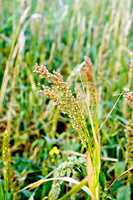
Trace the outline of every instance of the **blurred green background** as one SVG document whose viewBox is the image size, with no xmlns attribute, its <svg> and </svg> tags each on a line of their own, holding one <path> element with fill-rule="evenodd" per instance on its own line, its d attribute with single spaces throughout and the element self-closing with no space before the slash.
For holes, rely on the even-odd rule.
<svg viewBox="0 0 133 200">
<path fill-rule="evenodd" d="M 24 187 L 44 177 L 55 177 L 61 174 L 76 178 L 80 180 L 86 175 L 85 164 L 83 153 L 79 139 L 72 128 L 67 116 L 59 112 L 58 108 L 44 96 L 40 96 L 39 91 L 43 84 L 47 84 L 44 79 L 39 80 L 38 76 L 33 72 L 35 63 L 46 64 L 48 68 L 51 72 L 55 70 L 60 71 L 65 80 L 71 76 L 75 68 L 84 60 L 84 56 L 89 55 L 94 66 L 94 75 L 100 98 L 99 120 L 102 122 L 112 108 L 119 94 L 126 88 L 133 91 L 133 70 L 128 67 L 133 58 L 133 6 L 131 0 L 117 0 L 113 1 L 109 0 L 72 0 L 4 0 L 0 0 L 0 143 L 1 147 L 0 154 L 0 199 L 30 199 L 47 199 L 48 194 L 51 190 L 52 199 L 58 199 L 58 191 L 61 195 L 70 189 L 71 185 L 64 183 L 54 182 L 54 187 L 51 181 L 42 185 L 31 191 L 27 190 L 19 191 Z M 129 200 L 131 193 L 131 187 L 129 187 L 129 180 L 125 177 L 115 182 L 112 187 L 109 187 L 113 180 L 120 175 L 133 164 L 132 157 L 128 152 L 128 140 L 130 136 L 126 130 L 127 124 L 133 122 L 133 114 L 131 108 L 128 107 L 125 100 L 122 96 L 101 132 L 102 168 L 100 181 L 102 190 L 101 199 L 108 199 Z M 85 199 L 89 199 L 83 191 L 72 196 L 70 200 Z M 114 158 L 108 160 L 103 158 Z M 70 172 L 67 163 L 72 171 Z M 76 154 L 77 151 L 81 155 Z"/>
</svg>

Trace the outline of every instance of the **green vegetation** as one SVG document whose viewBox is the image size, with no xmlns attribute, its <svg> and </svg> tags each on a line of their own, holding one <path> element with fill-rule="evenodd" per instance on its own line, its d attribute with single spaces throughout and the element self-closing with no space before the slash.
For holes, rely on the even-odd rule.
<svg viewBox="0 0 133 200">
<path fill-rule="evenodd" d="M 113 1 L 109 0 L 95 1 L 81 0 L 15 0 L 11 1 L 7 0 L 0 0 L 0 143 L 1 147 L 0 154 L 0 200 L 43 200 L 47 199 L 52 200 L 97 200 L 101 199 L 120 200 L 130 200 L 133 192 L 133 118 L 133 19 L 133 6 L 131 0 L 117 0 Z"/>
</svg>

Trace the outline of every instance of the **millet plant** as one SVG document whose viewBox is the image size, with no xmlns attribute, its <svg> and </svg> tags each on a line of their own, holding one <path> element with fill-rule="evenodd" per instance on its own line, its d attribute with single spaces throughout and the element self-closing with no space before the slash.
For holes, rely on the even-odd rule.
<svg viewBox="0 0 133 200">
<path fill-rule="evenodd" d="M 51 83 L 51 87 L 44 87 L 43 94 L 47 96 L 55 102 L 61 112 L 65 113 L 69 116 L 72 125 L 78 134 L 81 140 L 83 146 L 86 150 L 86 156 L 88 179 L 87 177 L 90 193 L 91 199 L 99 200 L 99 192 L 100 188 L 99 183 L 99 176 L 101 163 L 100 152 L 100 141 L 98 121 L 97 111 L 98 107 L 98 96 L 93 77 L 93 67 L 90 58 L 86 57 L 84 65 L 80 72 L 80 76 L 83 77 L 81 81 L 85 95 L 85 102 L 86 106 L 84 106 L 78 94 L 74 96 L 71 91 L 67 83 L 63 81 L 61 74 L 56 72 L 53 74 L 48 71 L 45 65 L 40 66 L 36 64 L 35 67 L 35 71 L 41 76 L 45 76 L 46 79 Z M 88 113 L 89 123 L 92 129 L 88 130 L 87 123 L 87 115 Z"/>
</svg>

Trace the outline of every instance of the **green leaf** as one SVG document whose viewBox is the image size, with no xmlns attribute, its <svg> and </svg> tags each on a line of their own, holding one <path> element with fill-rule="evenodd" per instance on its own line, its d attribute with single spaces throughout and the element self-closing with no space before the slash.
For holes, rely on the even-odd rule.
<svg viewBox="0 0 133 200">
<path fill-rule="evenodd" d="M 104 173 L 104 172 L 101 171 L 100 174 L 99 178 L 100 184 L 102 187 L 103 189 L 105 187 L 106 177 Z"/>
<path fill-rule="evenodd" d="M 126 186 L 124 186 L 119 189 L 117 195 L 117 200 L 130 200 L 131 198 L 130 197 L 131 193 L 130 190 L 130 186 L 128 185 Z"/>
<path fill-rule="evenodd" d="M 116 177 L 119 176 L 124 172 L 125 168 L 125 163 L 123 162 L 119 162 L 115 164 L 115 175 Z"/>
<path fill-rule="evenodd" d="M 0 198 L 1 200 L 5 200 L 4 195 L 4 190 L 2 185 L 2 181 L 0 181 Z"/>
</svg>

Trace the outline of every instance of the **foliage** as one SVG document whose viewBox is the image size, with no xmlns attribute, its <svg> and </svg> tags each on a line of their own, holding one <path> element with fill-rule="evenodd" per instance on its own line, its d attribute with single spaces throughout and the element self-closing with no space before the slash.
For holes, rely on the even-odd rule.
<svg viewBox="0 0 133 200">
<path fill-rule="evenodd" d="M 133 72 L 133 41 L 132 18 L 133 6 L 131 0 L 104 0 L 100 1 L 76 0 L 72 1 L 68 0 L 50 0 L 46 1 L 42 0 L 22 0 L 4 1 L 0 0 L 0 143 L 1 147 L 0 154 L 0 199 L 36 199 L 46 199 L 53 195 L 56 189 L 55 199 L 61 198 L 74 200 L 90 198 L 88 194 L 86 176 L 91 170 L 91 166 L 86 161 L 87 157 L 85 153 L 88 147 L 93 150 L 93 154 L 99 159 L 101 153 L 101 169 L 98 173 L 101 199 L 131 199 L 132 189 L 132 169 L 133 165 L 132 144 L 132 130 L 133 114 L 132 110 Z M 33 72 L 35 63 L 46 64 L 50 76 L 61 80 L 60 87 L 43 78 L 40 81 L 37 74 Z M 43 85 L 47 86 L 47 94 L 52 91 L 59 102 L 59 106 L 44 95 L 39 93 L 39 87 L 43 92 Z M 92 71 L 86 71 L 85 65 L 84 56 L 89 56 L 92 62 Z M 100 152 L 95 153 L 97 149 L 93 140 L 95 133 L 98 140 L 98 147 L 100 147 Z M 93 167 L 99 166 L 94 161 Z M 36 186 L 30 189 L 30 184 Z M 45 180 L 42 184 L 38 183 Z M 64 92 L 64 86 L 67 92 Z M 65 102 L 65 108 L 62 102 Z"/>
</svg>

